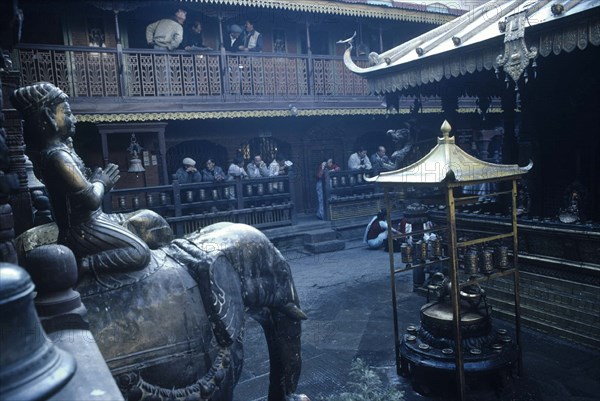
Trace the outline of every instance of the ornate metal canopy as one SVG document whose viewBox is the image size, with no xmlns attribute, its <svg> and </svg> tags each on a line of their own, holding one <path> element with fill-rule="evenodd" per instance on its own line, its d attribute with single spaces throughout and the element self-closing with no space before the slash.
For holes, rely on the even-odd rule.
<svg viewBox="0 0 600 401">
<path fill-rule="evenodd" d="M 506 165 L 490 163 L 480 160 L 468 154 L 455 144 L 455 138 L 449 136 L 452 126 L 445 120 L 441 128 L 443 136 L 439 138 L 436 146 L 424 157 L 411 165 L 394 171 L 384 172 L 372 178 L 365 177 L 366 181 L 376 182 L 386 184 L 432 184 L 448 182 L 458 182 L 465 183 L 507 179 L 527 173 L 534 164 L 530 162 L 525 168 L 517 165 Z"/>
<path fill-rule="evenodd" d="M 375 93 L 389 93 L 478 71 L 502 68 L 516 82 L 522 77 L 527 67 L 535 57 L 572 51 L 576 48 L 583 49 L 590 43 L 596 46 L 600 45 L 600 0 L 538 0 L 513 0 L 504 2 L 490 1 L 455 19 L 424 34 L 381 54 L 370 53 L 371 66 L 362 68 L 352 62 L 350 48 L 345 53 L 344 62 L 350 70 L 368 79 L 370 90 Z"/>
</svg>

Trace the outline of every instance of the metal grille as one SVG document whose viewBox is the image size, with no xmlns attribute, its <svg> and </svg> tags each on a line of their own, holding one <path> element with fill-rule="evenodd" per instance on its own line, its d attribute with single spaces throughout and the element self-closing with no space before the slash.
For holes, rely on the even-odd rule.
<svg viewBox="0 0 600 401">
<path fill-rule="evenodd" d="M 329 215 L 331 220 L 337 220 L 360 216 L 372 216 L 376 214 L 384 207 L 382 199 L 372 199 L 368 201 L 352 201 L 329 204 Z"/>
</svg>

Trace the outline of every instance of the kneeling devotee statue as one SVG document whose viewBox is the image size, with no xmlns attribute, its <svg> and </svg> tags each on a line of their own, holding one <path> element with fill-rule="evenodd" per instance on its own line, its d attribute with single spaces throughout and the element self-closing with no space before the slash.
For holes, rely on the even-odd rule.
<svg viewBox="0 0 600 401">
<path fill-rule="evenodd" d="M 54 211 L 56 224 L 39 226 L 25 232 L 16 240 L 20 258 L 27 261 L 55 241 L 73 249 L 81 269 L 75 288 L 82 295 L 88 314 L 90 329 L 122 393 L 127 400 L 188 401 L 229 401 L 242 372 L 246 316 L 251 316 L 262 325 L 269 350 L 270 368 L 269 400 L 293 401 L 306 400 L 305 396 L 295 393 L 301 370 L 301 321 L 307 318 L 301 309 L 290 266 L 283 256 L 262 232 L 248 225 L 221 222 L 172 241 L 172 231 L 164 219 L 151 211 L 140 211 L 129 214 L 105 214 L 100 207 L 103 194 L 112 188 L 119 178 L 118 168 L 110 163 L 104 169 L 88 170 L 70 145 L 75 123 L 66 94 L 50 83 L 39 83 L 15 90 L 12 97 L 13 105 L 24 115 L 24 132 L 28 153 L 46 186 Z"/>
<path fill-rule="evenodd" d="M 174 238 L 170 227 L 163 217 L 150 210 L 142 210 L 125 214 L 107 214 L 101 210 L 103 194 L 111 190 L 120 177 L 118 166 L 110 163 L 103 169 L 89 170 L 70 144 L 75 133 L 76 120 L 71 111 L 67 95 L 51 83 L 41 82 L 15 90 L 11 98 L 12 104 L 24 117 L 24 136 L 28 154 L 38 175 L 45 185 L 51 202 L 58 231 L 57 242 L 69 247 L 77 257 L 80 268 L 90 268 L 98 272 L 139 270 L 147 265 L 150 259 L 150 250 L 169 243 Z"/>
</svg>

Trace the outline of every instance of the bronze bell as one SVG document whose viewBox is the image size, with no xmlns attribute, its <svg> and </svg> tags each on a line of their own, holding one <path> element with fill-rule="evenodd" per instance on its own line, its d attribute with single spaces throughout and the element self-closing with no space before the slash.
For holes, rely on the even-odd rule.
<svg viewBox="0 0 600 401">
<path fill-rule="evenodd" d="M 37 400 L 46 399 L 61 389 L 74 375 L 76 368 L 75 359 L 69 354 L 55 346 L 48 338 L 43 330 L 34 307 L 33 298 L 34 286 L 28 273 L 18 266 L 6 263 L 0 263 L 0 272 L 0 330 L 3 334 L 0 338 L 0 346 L 2 350 L 0 354 L 0 399 L 18 399 Z"/>
<path fill-rule="evenodd" d="M 145 168 L 143 167 L 141 159 L 134 157 L 129 161 L 129 165 L 128 172 L 131 173 L 136 173 L 145 172 Z"/>
<path fill-rule="evenodd" d="M 137 142 L 135 135 L 136 134 L 132 134 L 130 141 L 130 145 L 127 149 L 131 154 L 131 161 L 130 159 L 129 164 L 128 173 L 136 173 L 145 172 L 145 168 L 143 167 L 141 159 L 138 156 L 143 149 Z"/>
</svg>

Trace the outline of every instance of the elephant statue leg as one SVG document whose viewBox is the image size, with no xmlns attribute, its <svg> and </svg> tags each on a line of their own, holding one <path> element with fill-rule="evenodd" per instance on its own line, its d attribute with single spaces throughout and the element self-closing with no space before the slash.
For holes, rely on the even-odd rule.
<svg viewBox="0 0 600 401">
<path fill-rule="evenodd" d="M 273 313 L 268 309 L 263 309 L 260 313 L 252 313 L 252 317 L 260 323 L 264 331 L 269 353 L 270 369 L 270 377 L 268 401 L 277 401 L 286 399 L 286 397 L 291 397 L 297 386 L 301 369 L 300 348 L 300 322 L 292 319 L 285 315 L 277 312 Z"/>
<path fill-rule="evenodd" d="M 236 310 L 241 307 L 260 323 L 264 330 L 269 351 L 270 363 L 270 376 L 269 401 L 293 399 L 301 369 L 300 341 L 301 337 L 301 321 L 307 318 L 299 306 L 299 302 L 288 263 L 264 234 L 252 227 L 240 224 L 220 223 L 180 239 L 174 240 L 169 249 L 169 253 L 174 256 L 187 267 L 191 275 L 196 278 L 201 289 L 206 294 L 205 308 L 212 309 L 213 321 L 213 330 L 220 344 L 229 344 L 235 337 L 238 323 L 232 324 L 232 319 L 237 319 L 238 314 Z M 230 281 L 237 282 L 239 277 L 242 305 L 238 305 L 230 292 L 236 294 L 236 288 L 232 287 Z M 221 272 L 219 266 L 232 265 L 236 272 L 237 278 L 228 277 Z M 228 263 L 224 263 L 220 258 L 225 258 Z"/>
</svg>

